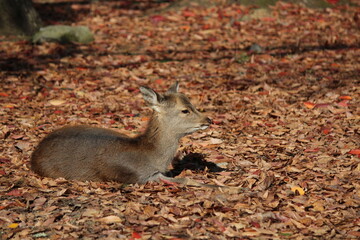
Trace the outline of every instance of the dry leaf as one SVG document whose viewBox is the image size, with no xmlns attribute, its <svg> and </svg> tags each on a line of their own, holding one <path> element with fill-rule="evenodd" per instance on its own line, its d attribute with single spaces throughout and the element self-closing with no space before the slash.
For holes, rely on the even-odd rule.
<svg viewBox="0 0 360 240">
<path fill-rule="evenodd" d="M 316 211 L 323 212 L 325 209 L 322 202 L 320 201 L 316 201 L 318 202 L 313 203 L 313 209 Z"/>
<path fill-rule="evenodd" d="M 50 100 L 49 103 L 54 106 L 58 106 L 63 105 L 66 101 L 65 100 L 57 99 L 52 99 L 54 100 Z"/>
<path fill-rule="evenodd" d="M 28 42 L 2 37 L 0 45 L 0 78 L 2 82 L 0 93 L 1 138 L 0 151 L 1 202 L 0 206 L 1 238 L 6 239 L 195 239 L 230 239 L 243 238 L 266 239 L 341 239 L 358 237 L 358 212 L 360 189 L 357 179 L 360 171 L 359 130 L 360 111 L 359 60 L 360 19 L 359 6 L 342 4 L 336 0 L 326 0 L 332 3 L 324 10 L 286 1 L 271 6 L 272 15 L 248 21 L 255 7 L 235 1 L 217 1 L 209 6 L 188 1 L 83 1 L 69 4 L 70 11 L 55 11 L 46 4 L 35 4 L 45 22 L 53 22 L 88 26 L 96 35 L 96 41 L 89 44 L 64 45 L 54 42 L 33 45 Z M 69 180 L 40 176 L 31 170 L 30 157 L 38 142 L 55 129 L 68 125 L 88 125 L 114 129 L 129 136 L 135 136 L 145 129 L 151 110 L 145 106 L 138 86 L 148 86 L 163 94 L 174 81 L 180 81 L 180 92 L 189 97 L 198 110 L 214 121 L 209 128 L 189 135 L 181 139 L 179 152 L 183 155 L 202 153 L 205 161 L 222 164 L 226 171 L 214 172 L 195 161 L 189 161 L 185 169 L 176 169 L 170 173 L 188 176 L 190 185 L 170 185 L 154 182 L 143 184 L 125 184 L 113 182 Z M 220 184 L 229 188 L 206 188 L 195 183 Z M 52 0 L 56 9 L 63 0 Z M 148 14 L 148 9 L 156 9 L 156 14 Z M 181 2 L 181 10 L 178 5 L 172 2 Z"/>
<path fill-rule="evenodd" d="M 110 216 L 109 216 L 98 219 L 98 221 L 108 224 L 117 223 L 119 223 L 123 221 L 117 216 L 112 215 Z"/>
</svg>

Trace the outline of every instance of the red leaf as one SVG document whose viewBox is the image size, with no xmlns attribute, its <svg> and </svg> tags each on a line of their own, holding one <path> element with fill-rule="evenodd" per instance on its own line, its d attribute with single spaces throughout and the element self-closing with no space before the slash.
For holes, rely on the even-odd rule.
<svg viewBox="0 0 360 240">
<path fill-rule="evenodd" d="M 321 149 L 317 148 L 313 148 L 315 149 L 305 149 L 304 152 L 317 152 Z"/>
<path fill-rule="evenodd" d="M 223 120 L 219 119 L 220 120 L 213 120 L 212 123 L 218 125 L 223 123 Z"/>
<path fill-rule="evenodd" d="M 269 91 L 260 91 L 262 92 L 258 92 L 258 95 L 269 95 Z"/>
<path fill-rule="evenodd" d="M 10 95 L 6 94 L 8 93 L 0 92 L 0 96 L 3 97 L 8 97 Z"/>
<path fill-rule="evenodd" d="M 21 134 L 18 135 L 12 135 L 11 138 L 17 140 L 19 140 L 23 138 L 25 136 Z"/>
<path fill-rule="evenodd" d="M 22 196 L 22 192 L 18 189 L 13 189 L 13 190 L 7 193 L 6 195 L 11 196 Z"/>
<path fill-rule="evenodd" d="M 167 19 L 163 16 L 159 15 L 154 15 L 150 17 L 151 21 L 154 23 L 156 23 L 161 22 L 166 20 Z"/>
<path fill-rule="evenodd" d="M 175 182 L 171 182 L 170 180 L 160 178 L 160 181 L 171 186 L 177 186 L 179 185 Z"/>
<path fill-rule="evenodd" d="M 184 10 L 183 12 L 183 16 L 186 17 L 193 17 L 197 15 L 193 12 L 188 10 Z"/>
<path fill-rule="evenodd" d="M 127 130 L 134 130 L 135 128 L 136 127 L 132 125 L 128 125 L 124 127 L 126 131 Z"/>
<path fill-rule="evenodd" d="M 207 39 L 209 42 L 213 42 L 217 41 L 217 38 L 215 37 L 211 37 Z"/>
<path fill-rule="evenodd" d="M 138 232 L 133 232 L 132 234 L 132 238 L 139 239 L 141 238 L 141 234 L 137 233 Z"/>
<path fill-rule="evenodd" d="M 11 160 L 6 158 L 0 158 L 0 163 L 7 163 L 11 162 Z"/>
<path fill-rule="evenodd" d="M 289 75 L 289 73 L 285 71 L 281 71 L 283 72 L 279 72 L 278 75 L 280 76 L 284 76 Z"/>
<path fill-rule="evenodd" d="M 259 223 L 257 222 L 250 222 L 251 225 L 256 228 L 260 228 L 261 227 Z"/>
<path fill-rule="evenodd" d="M 210 24 L 206 24 L 201 27 L 203 28 L 201 29 L 206 30 L 211 28 L 211 25 Z"/>
<path fill-rule="evenodd" d="M 349 106 L 348 105 L 348 101 L 350 100 L 343 100 L 337 104 L 340 106 L 345 107 Z"/>
<path fill-rule="evenodd" d="M 321 128 L 322 133 L 326 135 L 330 133 L 331 129 L 332 128 L 326 127 L 322 127 L 324 128 Z"/>
<path fill-rule="evenodd" d="M 217 220 L 214 220 L 214 225 L 216 225 L 221 232 L 224 232 L 226 229 L 223 223 Z"/>
<path fill-rule="evenodd" d="M 326 0 L 328 3 L 333 4 L 337 4 L 339 0 Z"/>
<path fill-rule="evenodd" d="M 316 104 L 315 107 L 318 108 L 325 108 L 329 106 L 331 104 L 327 103 L 319 103 L 321 104 Z"/>
</svg>

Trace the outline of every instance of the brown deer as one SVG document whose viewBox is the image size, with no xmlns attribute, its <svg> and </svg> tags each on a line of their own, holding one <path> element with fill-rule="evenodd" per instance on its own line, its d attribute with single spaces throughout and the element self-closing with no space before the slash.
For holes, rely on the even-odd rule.
<svg viewBox="0 0 360 240">
<path fill-rule="evenodd" d="M 73 126 L 65 127 L 55 131 L 44 138 L 39 144 L 33 153 L 31 159 L 31 166 L 32 170 L 42 176 L 55 178 L 62 177 L 69 179 L 100 181 L 115 181 L 125 183 L 144 183 L 148 181 L 166 180 L 188 184 L 188 179 L 178 179 L 165 177 L 163 174 L 175 156 L 179 143 L 180 138 L 195 131 L 206 129 L 211 124 L 211 120 L 196 110 L 185 95 L 178 92 L 179 85 L 176 81 L 165 94 L 160 94 L 147 87 L 139 87 L 144 99 L 154 111 L 144 133 L 132 138 L 112 130 L 88 126 Z M 204 184 L 190 184 L 188 185 L 204 185 Z"/>
</svg>

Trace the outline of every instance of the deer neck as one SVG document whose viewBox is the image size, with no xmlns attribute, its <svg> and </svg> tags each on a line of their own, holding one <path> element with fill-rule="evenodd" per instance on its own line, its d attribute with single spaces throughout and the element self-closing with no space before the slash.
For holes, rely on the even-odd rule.
<svg viewBox="0 0 360 240">
<path fill-rule="evenodd" d="M 141 141 L 143 145 L 149 146 L 150 153 L 159 166 L 164 166 L 165 168 L 169 165 L 173 158 L 176 153 L 179 144 L 180 136 L 173 130 L 174 126 L 169 126 L 161 117 L 154 113 L 149 121 L 148 126 L 144 134 L 140 136 Z"/>
</svg>

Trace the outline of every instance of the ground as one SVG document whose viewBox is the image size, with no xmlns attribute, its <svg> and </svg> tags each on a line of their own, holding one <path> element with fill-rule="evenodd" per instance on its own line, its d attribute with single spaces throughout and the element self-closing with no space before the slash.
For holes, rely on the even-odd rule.
<svg viewBox="0 0 360 240">
<path fill-rule="evenodd" d="M 191 6 L 170 9 L 168 1 L 53 1 L 49 3 L 35 1 L 35 5 L 46 24 L 86 25 L 94 33 L 95 41 L 89 45 L 49 43 L 34 45 L 25 40 L 2 38 L 0 46 L 0 115 L 1 121 L 0 136 L 2 140 L 0 163 L 0 239 L 277 239 L 355 239 L 360 237 L 360 134 L 360 7 L 341 5 L 332 0 L 333 8 L 313 9 L 293 4 L 279 3 L 267 10 L 220 1 L 211 7 Z M 72 124 L 86 124 L 108 128 L 133 136 L 144 130 L 151 111 L 145 105 L 137 88 L 141 85 L 149 86 L 161 92 L 175 81 L 180 81 L 180 91 L 189 96 L 193 104 L 214 121 L 210 129 L 182 138 L 180 155 L 200 153 L 208 160 L 227 170 L 219 172 L 185 170 L 179 175 L 204 183 L 229 186 L 231 188 L 210 188 L 154 183 L 127 185 L 110 182 L 85 182 L 41 177 L 30 171 L 29 160 L 34 147 L 48 133 L 62 126 Z"/>
</svg>

